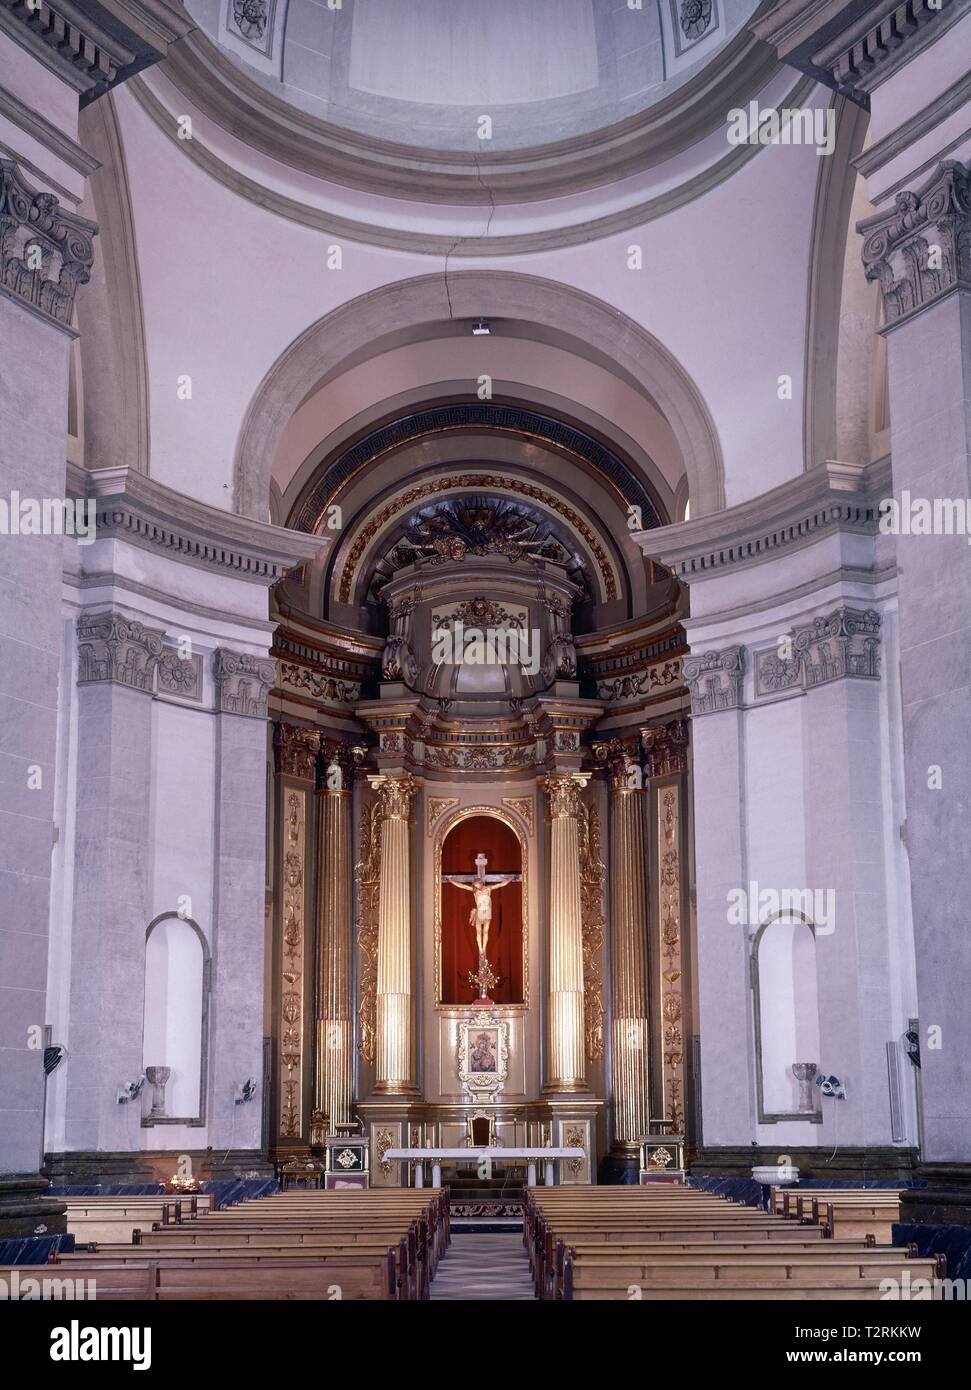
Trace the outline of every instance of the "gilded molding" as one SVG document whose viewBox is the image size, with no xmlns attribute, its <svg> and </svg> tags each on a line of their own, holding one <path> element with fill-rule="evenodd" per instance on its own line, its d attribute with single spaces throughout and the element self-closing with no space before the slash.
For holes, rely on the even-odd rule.
<svg viewBox="0 0 971 1390">
<path fill-rule="evenodd" d="M 663 1117 L 670 1121 L 675 1133 L 684 1134 L 684 1105 L 685 1063 L 684 1059 L 685 993 L 682 952 L 683 911 L 681 852 L 680 847 L 681 795 L 679 786 L 667 785 L 656 788 L 658 858 L 657 862 L 658 916 L 660 932 L 659 993 L 661 1004 Z"/>
<path fill-rule="evenodd" d="M 240 653 L 228 648 L 217 648 L 213 656 L 213 669 L 216 691 L 216 708 L 218 712 L 266 719 L 268 696 L 276 681 L 276 663 L 273 659 L 257 657 L 248 653 Z"/>
<path fill-rule="evenodd" d="M 597 682 L 597 697 L 608 702 L 633 700 L 678 686 L 682 683 L 682 657 L 677 657 L 650 666 L 645 670 Z"/>
<path fill-rule="evenodd" d="M 59 199 L 49 192 L 33 189 L 25 182 L 16 161 L 0 158 L 0 285 L 31 308 L 62 327 L 71 328 L 76 289 L 89 281 L 94 252 L 93 239 L 98 229 L 96 224 L 60 208 Z"/>
<path fill-rule="evenodd" d="M 586 1056 L 591 1062 L 603 1057 L 605 1048 L 604 1027 L 605 1012 L 603 968 L 603 949 L 605 940 L 606 920 L 604 909 L 604 886 L 606 870 L 602 855 L 600 814 L 596 806 L 581 799 L 579 819 L 579 851 L 583 964 L 584 1019 Z"/>
<path fill-rule="evenodd" d="M 156 669 L 163 652 L 164 630 L 147 628 L 140 622 L 127 619 L 117 612 L 110 611 L 102 613 L 82 613 L 77 620 L 76 629 L 78 644 L 78 684 L 111 683 L 149 693 L 153 691 Z"/>
<path fill-rule="evenodd" d="M 360 841 L 360 858 L 353 871 L 357 893 L 357 912 L 354 930 L 359 950 L 358 1050 L 363 1060 L 373 1063 L 376 1055 L 376 999 L 379 889 L 380 879 L 382 813 L 380 801 L 376 797 L 363 807 Z"/>
<path fill-rule="evenodd" d="M 348 682 L 325 674 L 310 667 L 292 662 L 280 661 L 280 686 L 282 690 L 306 693 L 314 700 L 330 704 L 346 704 L 355 702 L 360 698 L 361 686 L 359 682 Z"/>
<path fill-rule="evenodd" d="M 684 662 L 684 678 L 690 694 L 692 715 L 697 716 L 741 707 L 746 648 L 740 645 L 733 645 L 725 648 L 687 656 Z"/>
<path fill-rule="evenodd" d="M 862 255 L 867 280 L 878 281 L 883 298 L 886 332 L 955 289 L 971 290 L 971 171 L 958 161 L 941 161 L 932 177 L 919 192 L 903 191 L 897 194 L 893 208 L 857 223 L 857 231 L 864 236 Z"/>
<path fill-rule="evenodd" d="M 299 1139 L 302 1129 L 303 1028 L 304 1024 L 303 1001 L 306 826 L 306 792 L 289 787 L 285 794 L 283 827 L 283 857 L 282 927 L 280 953 L 281 982 L 280 1069 L 281 1082 L 279 1128 L 281 1139 Z"/>
</svg>

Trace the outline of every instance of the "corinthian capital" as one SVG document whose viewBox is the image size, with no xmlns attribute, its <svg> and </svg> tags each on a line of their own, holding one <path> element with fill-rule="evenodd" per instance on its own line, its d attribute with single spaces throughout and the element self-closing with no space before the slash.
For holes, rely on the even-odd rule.
<svg viewBox="0 0 971 1390">
<path fill-rule="evenodd" d="M 82 613 L 77 620 L 78 653 L 79 657 L 78 685 L 104 682 L 124 685 L 131 689 L 149 692 L 153 690 L 155 670 L 163 651 L 164 631 L 148 628 L 137 621 L 130 620 L 117 613 L 109 611 L 102 613 Z"/>
<path fill-rule="evenodd" d="M 276 678 L 276 664 L 274 660 L 238 652 L 225 648 L 219 648 L 214 653 L 213 666 L 217 697 L 216 706 L 219 712 L 262 718 L 267 716 L 267 698 Z"/>
<path fill-rule="evenodd" d="M 60 208 L 59 199 L 50 193 L 33 189 L 24 180 L 17 164 L 13 160 L 0 159 L 0 284 L 35 310 L 58 324 L 70 326 L 77 286 L 88 282 L 93 258 L 93 237 L 98 233 L 96 224 Z"/>
<path fill-rule="evenodd" d="M 417 790 L 417 783 L 411 775 L 406 773 L 399 776 L 373 776 L 368 779 L 380 802 L 382 818 L 386 820 L 398 819 L 406 821 L 410 819 Z"/>
<path fill-rule="evenodd" d="M 743 677 L 745 662 L 745 648 L 738 644 L 719 650 L 712 650 L 685 658 L 683 670 L 684 677 L 690 693 L 692 714 L 697 715 L 735 708 L 741 706 Z"/>
<path fill-rule="evenodd" d="M 898 193 L 893 207 L 857 224 L 857 230 L 865 237 L 862 254 L 866 277 L 880 283 L 887 327 L 911 316 L 956 288 L 971 290 L 971 172 L 957 161 L 944 161 L 920 192 L 905 191 Z"/>
<path fill-rule="evenodd" d="M 550 800 L 550 814 L 553 819 L 578 816 L 580 809 L 580 793 L 589 778 L 576 774 L 550 773 L 544 780 L 544 787 Z"/>
</svg>

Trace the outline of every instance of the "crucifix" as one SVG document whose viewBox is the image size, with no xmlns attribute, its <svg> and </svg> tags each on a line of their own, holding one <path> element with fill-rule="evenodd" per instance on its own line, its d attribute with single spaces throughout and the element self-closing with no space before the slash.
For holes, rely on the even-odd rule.
<svg viewBox="0 0 971 1390">
<path fill-rule="evenodd" d="M 469 923 L 475 932 L 479 961 L 477 973 L 469 972 L 469 983 L 479 986 L 480 994 L 475 1003 L 490 1003 L 489 990 L 500 981 L 493 973 L 486 956 L 489 932 L 492 918 L 492 893 L 510 883 L 521 880 L 521 874 L 507 875 L 490 874 L 486 873 L 487 857 L 481 852 L 475 856 L 476 874 L 443 875 L 443 880 L 464 891 L 474 894 L 475 906 L 470 910 Z"/>
</svg>

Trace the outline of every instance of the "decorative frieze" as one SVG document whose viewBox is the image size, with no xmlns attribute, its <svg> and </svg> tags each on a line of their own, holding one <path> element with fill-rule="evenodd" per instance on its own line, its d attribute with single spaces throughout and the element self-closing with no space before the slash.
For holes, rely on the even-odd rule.
<svg viewBox="0 0 971 1390">
<path fill-rule="evenodd" d="M 271 659 L 234 651 L 228 648 L 219 648 L 214 652 L 213 667 L 216 691 L 216 707 L 219 712 L 266 719 L 268 695 L 276 679 L 276 663 Z"/>
<path fill-rule="evenodd" d="M 164 631 L 146 627 L 140 622 L 130 620 L 115 612 L 93 614 L 83 613 L 77 619 L 78 657 L 78 685 L 106 682 L 122 685 L 134 690 L 153 692 L 155 671 L 163 651 Z"/>
<path fill-rule="evenodd" d="M 745 658 L 745 648 L 739 644 L 685 657 L 683 672 L 691 697 L 692 714 L 696 716 L 741 707 Z"/>
<path fill-rule="evenodd" d="M 98 233 L 96 224 L 60 208 L 59 200 L 52 193 L 34 190 L 25 182 L 17 164 L 13 160 L 0 159 L 0 283 L 8 291 L 58 324 L 71 326 L 76 288 L 88 282 L 93 258 L 93 237 Z"/>
<path fill-rule="evenodd" d="M 183 657 L 175 650 L 165 650 L 158 662 L 156 684 L 158 693 L 173 695 L 183 699 L 201 701 L 203 693 L 203 658 L 199 653 Z"/>
<path fill-rule="evenodd" d="M 425 747 L 424 764 L 430 768 L 467 772 L 492 772 L 531 767 L 535 762 L 535 746 L 531 743 L 517 745 L 503 744 L 464 747 L 451 745 L 433 745 Z"/>
<path fill-rule="evenodd" d="M 755 693 L 757 697 L 777 695 L 790 690 L 801 691 L 835 680 L 847 678 L 878 680 L 880 676 L 880 615 L 874 610 L 862 610 L 840 607 L 831 614 L 795 628 L 780 646 L 758 653 L 755 662 Z"/>
<path fill-rule="evenodd" d="M 282 689 L 310 695 L 312 699 L 327 703 L 349 704 L 360 699 L 361 683 L 342 680 L 297 663 L 280 661 L 280 682 Z"/>
<path fill-rule="evenodd" d="M 893 208 L 857 223 L 857 231 L 865 236 L 862 255 L 867 279 L 878 281 L 882 293 L 886 324 L 889 328 L 955 289 L 971 290 L 971 171 L 958 161 L 943 161 L 920 192 L 904 191 L 898 193 Z"/>
<path fill-rule="evenodd" d="M 612 702 L 636 700 L 680 685 L 682 681 L 682 658 L 675 658 L 652 665 L 645 670 L 597 682 L 597 698 Z"/>
</svg>

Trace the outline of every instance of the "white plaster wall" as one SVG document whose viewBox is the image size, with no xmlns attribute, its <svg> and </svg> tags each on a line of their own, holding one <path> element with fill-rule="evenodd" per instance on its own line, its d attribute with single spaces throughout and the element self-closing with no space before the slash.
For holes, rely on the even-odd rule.
<svg viewBox="0 0 971 1390">
<path fill-rule="evenodd" d="M 243 414 L 260 381 L 286 347 L 312 323 L 347 300 L 382 285 L 443 268 L 444 258 L 346 243 L 341 270 L 327 270 L 327 249 L 335 239 L 279 217 L 236 195 L 203 172 L 155 127 L 130 94 L 121 89 L 117 99 L 131 181 L 148 344 L 153 475 L 169 485 L 223 507 L 231 506 L 233 457 Z M 501 260 L 504 269 L 556 279 L 596 296 L 644 325 L 676 356 L 696 383 L 711 411 L 725 456 L 729 505 L 791 477 L 802 469 L 802 371 L 810 222 L 819 158 L 811 146 L 763 148 L 732 177 L 693 202 L 637 230 L 576 247 Z M 421 214 L 442 230 L 455 210 L 425 206 Z M 529 204 L 507 211 L 519 231 L 537 215 Z M 793 400 L 779 400 L 776 380 L 785 372 L 793 377 Z M 460 269 L 495 269 L 496 260 L 461 258 Z M 628 247 L 641 245 L 644 269 L 628 270 Z M 177 380 L 192 376 L 192 401 L 177 399 Z"/>
</svg>

